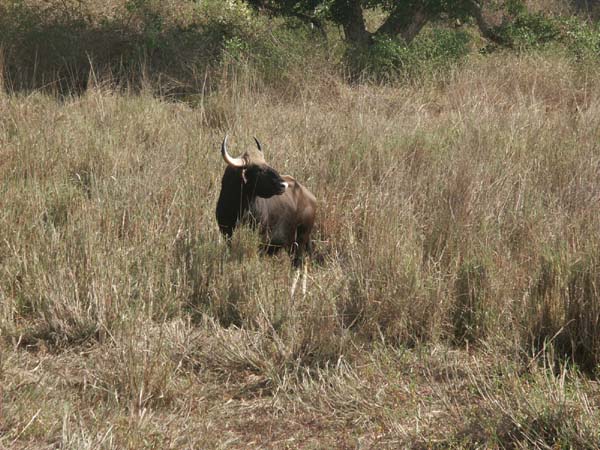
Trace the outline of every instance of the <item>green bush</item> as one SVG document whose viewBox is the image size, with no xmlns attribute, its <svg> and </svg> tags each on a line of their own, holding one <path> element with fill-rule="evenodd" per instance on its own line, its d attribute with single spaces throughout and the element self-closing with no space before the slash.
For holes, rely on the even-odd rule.
<svg viewBox="0 0 600 450">
<path fill-rule="evenodd" d="M 154 0 L 128 0 L 122 4 L 113 5 L 112 12 L 94 9 L 93 2 L 83 2 L 76 8 L 51 0 L 45 5 L 15 0 L 0 6 L 0 40 L 4 56 L 7 87 L 18 90 L 46 88 L 68 94 L 85 90 L 92 74 L 128 87 L 135 87 L 159 77 L 168 79 L 170 83 L 160 83 L 161 93 L 173 95 L 195 93 L 218 86 L 220 78 L 238 70 L 249 70 L 268 84 L 288 84 L 304 77 L 307 68 L 325 62 L 324 35 L 302 24 L 292 24 L 281 19 L 272 19 L 255 13 L 242 1 L 209 0 L 201 2 L 178 2 L 174 5 Z"/>
<path fill-rule="evenodd" d="M 517 15 L 515 19 L 502 26 L 499 30 L 505 41 L 511 44 L 512 47 L 519 49 L 525 49 L 538 47 L 559 40 L 561 36 L 560 28 L 557 21 L 540 13 L 530 13 L 525 10 L 521 10 Z"/>
<path fill-rule="evenodd" d="M 322 74 L 322 70 L 327 67 L 327 46 L 322 34 L 315 32 L 304 25 L 300 26 L 290 26 L 284 21 L 257 16 L 253 20 L 251 30 L 240 30 L 235 34 L 229 37 L 223 42 L 221 62 L 225 65 L 244 70 L 250 70 L 257 75 L 257 79 L 262 83 L 274 87 L 293 87 L 300 83 L 304 83 L 311 74 L 311 67 L 315 67 Z"/>
<path fill-rule="evenodd" d="M 460 62 L 469 52 L 470 36 L 462 30 L 453 30 L 442 28 L 433 28 L 424 31 L 407 46 L 401 39 L 387 36 L 377 36 L 368 48 L 352 48 L 347 51 L 346 58 L 350 70 L 352 74 L 379 81 L 387 81 L 405 78 L 414 78 L 446 71 L 455 64 Z"/>
<path fill-rule="evenodd" d="M 566 30 L 564 33 L 564 39 L 569 53 L 579 61 L 591 61 L 600 57 L 600 22 L 593 24 L 574 19 L 569 19 L 565 24 Z"/>
</svg>

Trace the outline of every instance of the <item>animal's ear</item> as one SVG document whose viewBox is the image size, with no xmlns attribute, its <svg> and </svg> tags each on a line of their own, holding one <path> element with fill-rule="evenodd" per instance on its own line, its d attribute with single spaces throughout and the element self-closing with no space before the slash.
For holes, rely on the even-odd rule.
<svg viewBox="0 0 600 450">
<path fill-rule="evenodd" d="M 254 137 L 254 139 L 257 145 L 258 150 L 262 152 L 261 144 L 260 143 L 256 137 Z"/>
<path fill-rule="evenodd" d="M 242 171 L 242 180 L 244 184 L 247 184 L 246 170 L 248 170 L 244 168 Z"/>
</svg>

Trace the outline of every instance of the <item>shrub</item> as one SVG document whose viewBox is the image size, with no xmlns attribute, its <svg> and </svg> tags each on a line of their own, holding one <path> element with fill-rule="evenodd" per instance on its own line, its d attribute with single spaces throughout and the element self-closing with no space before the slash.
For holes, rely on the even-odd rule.
<svg viewBox="0 0 600 450">
<path fill-rule="evenodd" d="M 592 24 L 575 20 L 569 20 L 565 22 L 566 31 L 564 33 L 564 37 L 569 54 L 573 56 L 578 61 L 585 62 L 592 61 L 600 57 L 600 23 Z"/>
<path fill-rule="evenodd" d="M 99 9 L 93 2 L 80 2 L 77 7 L 53 1 L 43 4 L 15 1 L 0 7 L 0 38 L 3 48 L 7 86 L 16 90 L 50 87 L 63 93 L 81 92 L 85 90 L 93 71 L 119 84 L 136 87 L 148 74 L 167 75 L 172 82 L 161 85 L 163 91 L 197 91 L 205 85 L 207 71 L 218 64 L 230 42 L 252 40 L 259 22 L 254 20 L 246 6 L 238 1 L 221 2 L 209 1 L 200 3 L 180 2 L 176 7 L 152 0 L 129 0 L 124 3 Z"/>
<path fill-rule="evenodd" d="M 415 78 L 427 75 L 433 75 L 439 72 L 445 72 L 454 65 L 460 62 L 469 52 L 470 36 L 465 31 L 440 28 L 435 28 L 423 31 L 414 41 L 407 45 L 400 39 L 383 36 L 375 36 L 373 44 L 366 48 L 350 48 L 346 54 L 346 59 L 352 74 L 379 81 L 390 81 L 401 78 Z"/>
<path fill-rule="evenodd" d="M 499 32 L 503 39 L 513 47 L 520 50 L 538 47 L 561 39 L 561 34 L 558 22 L 555 19 L 548 17 L 541 13 L 531 13 L 521 9 L 513 20 L 508 22 L 500 27 Z"/>
</svg>

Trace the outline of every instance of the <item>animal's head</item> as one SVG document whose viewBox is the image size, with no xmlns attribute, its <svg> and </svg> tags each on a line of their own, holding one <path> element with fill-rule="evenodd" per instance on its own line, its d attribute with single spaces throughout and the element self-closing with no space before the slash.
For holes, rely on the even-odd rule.
<svg viewBox="0 0 600 450">
<path fill-rule="evenodd" d="M 228 136 L 226 135 L 222 144 L 221 152 L 223 158 L 228 165 L 226 172 L 226 177 L 229 171 L 229 176 L 234 177 L 239 179 L 239 183 L 243 186 L 244 191 L 262 198 L 269 198 L 273 196 L 282 194 L 288 186 L 277 171 L 265 162 L 260 143 L 255 137 L 257 151 L 245 152 L 241 157 L 233 157 L 229 155 L 227 148 L 227 142 Z"/>
</svg>

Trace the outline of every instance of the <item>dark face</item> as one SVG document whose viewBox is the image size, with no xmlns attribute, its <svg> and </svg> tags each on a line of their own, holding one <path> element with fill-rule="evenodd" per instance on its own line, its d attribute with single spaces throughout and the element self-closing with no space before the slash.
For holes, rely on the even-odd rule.
<svg viewBox="0 0 600 450">
<path fill-rule="evenodd" d="M 244 175 L 246 179 L 246 187 L 259 197 L 265 198 L 269 198 L 275 195 L 279 195 L 283 193 L 287 187 L 287 183 L 284 181 L 276 170 L 265 164 L 261 165 L 252 165 L 246 168 L 244 172 Z"/>
</svg>

